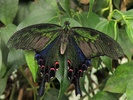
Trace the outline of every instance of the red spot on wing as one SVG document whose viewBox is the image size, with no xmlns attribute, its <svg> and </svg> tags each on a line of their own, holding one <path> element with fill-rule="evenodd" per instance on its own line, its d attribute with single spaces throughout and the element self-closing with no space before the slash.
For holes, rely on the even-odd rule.
<svg viewBox="0 0 133 100">
<path fill-rule="evenodd" d="M 54 64 L 54 65 L 56 69 L 57 71 L 59 67 L 59 62 L 57 60 Z"/>
</svg>

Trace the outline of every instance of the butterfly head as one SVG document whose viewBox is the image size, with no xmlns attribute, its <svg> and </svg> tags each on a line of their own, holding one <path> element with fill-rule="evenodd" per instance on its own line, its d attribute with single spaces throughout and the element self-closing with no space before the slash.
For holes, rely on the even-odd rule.
<svg viewBox="0 0 133 100">
<path fill-rule="evenodd" d="M 64 31 L 67 32 L 70 28 L 70 22 L 69 21 L 65 21 L 64 24 Z"/>
</svg>

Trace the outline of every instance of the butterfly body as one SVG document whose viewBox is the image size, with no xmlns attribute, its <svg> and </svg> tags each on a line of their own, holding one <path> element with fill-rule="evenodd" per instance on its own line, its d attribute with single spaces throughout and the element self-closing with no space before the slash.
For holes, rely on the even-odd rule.
<svg viewBox="0 0 133 100">
<path fill-rule="evenodd" d="M 61 67 L 59 61 L 61 55 L 66 56 L 66 60 L 68 73 L 68 77 L 72 85 L 73 84 L 74 84 L 76 91 L 76 95 L 81 93 L 80 87 L 79 84 L 79 78 L 83 76 L 83 72 L 87 70 L 87 69 L 91 64 L 91 59 L 98 56 L 102 56 L 105 55 L 114 59 L 119 59 L 117 58 L 123 56 L 123 51 L 117 42 L 105 34 L 90 28 L 80 27 L 74 27 L 70 28 L 70 23 L 66 20 L 63 27 L 54 24 L 50 24 L 44 23 L 46 24 L 40 24 L 29 26 L 16 32 L 10 39 L 9 42 L 11 45 L 17 49 L 22 49 L 33 50 L 36 52 L 35 57 L 39 66 L 41 74 L 42 74 L 42 82 L 39 89 L 39 95 L 42 96 L 43 94 L 43 90 L 46 82 L 49 82 L 50 78 L 51 78 L 55 77 L 56 71 L 57 69 Z"/>
</svg>

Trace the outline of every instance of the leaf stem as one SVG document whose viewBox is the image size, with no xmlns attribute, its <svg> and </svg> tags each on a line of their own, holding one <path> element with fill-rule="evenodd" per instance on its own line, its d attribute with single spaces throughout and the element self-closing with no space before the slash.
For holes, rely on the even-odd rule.
<svg viewBox="0 0 133 100">
<path fill-rule="evenodd" d="M 90 0 L 90 1 L 89 11 L 87 16 L 88 18 L 91 12 L 92 14 L 92 11 L 94 0 Z"/>
<path fill-rule="evenodd" d="M 109 14 L 108 19 L 109 21 L 112 17 L 112 13 L 113 9 L 112 0 L 110 0 L 109 3 Z"/>
<path fill-rule="evenodd" d="M 114 28 L 114 34 L 115 34 L 114 38 L 116 41 L 117 37 L 117 21 L 115 21 Z"/>
</svg>

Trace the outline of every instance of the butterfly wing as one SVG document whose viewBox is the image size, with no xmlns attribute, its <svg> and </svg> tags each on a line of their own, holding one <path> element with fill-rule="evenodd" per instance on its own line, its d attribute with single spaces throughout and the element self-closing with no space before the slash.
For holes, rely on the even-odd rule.
<svg viewBox="0 0 133 100">
<path fill-rule="evenodd" d="M 73 36 L 70 35 L 68 38 L 69 41 L 67 47 L 66 53 L 68 61 L 68 77 L 70 80 L 72 85 L 73 83 L 75 87 L 76 92 L 75 90 L 76 95 L 80 94 L 81 96 L 81 92 L 79 82 L 80 77 L 84 76 L 83 75 L 83 72 L 88 69 L 86 68 L 90 66 L 90 62 L 89 60 L 88 60 L 83 53 L 76 42 L 75 41 L 73 37 Z M 87 63 L 88 61 L 89 61 L 89 63 Z"/>
<path fill-rule="evenodd" d="M 37 25 L 32 25 L 22 29 L 18 31 L 9 39 L 8 44 L 17 49 L 25 49 L 30 50 L 30 49 L 39 51 L 41 50 L 53 40 L 55 39 L 55 37 L 59 35 L 59 32 L 58 32 L 61 28 L 62 27 L 54 24 L 35 24 Z"/>
<path fill-rule="evenodd" d="M 90 59 L 97 56 L 101 56 L 105 55 L 114 59 L 118 59 L 118 57 L 120 57 L 124 55 L 123 51 L 119 44 L 114 40 L 110 37 L 101 32 L 98 31 L 93 29 L 82 27 L 74 27 L 70 29 L 72 30 L 71 31 L 74 35 L 75 40 L 78 45 L 88 60 L 89 59 Z"/>
<path fill-rule="evenodd" d="M 56 70 L 59 66 L 58 60 L 60 54 L 64 55 L 64 53 L 67 57 L 68 61 L 68 77 L 71 81 L 71 83 L 75 85 L 76 91 L 76 95 L 81 93 L 79 83 L 79 78 L 83 76 L 83 71 L 87 70 L 87 67 L 90 66 L 90 59 L 94 57 L 99 56 L 105 55 L 110 57 L 116 59 L 121 56 L 123 56 L 123 52 L 121 48 L 118 43 L 108 36 L 100 32 L 93 29 L 86 28 L 82 27 L 74 27 L 69 30 L 67 29 L 65 30 L 61 28 L 63 27 L 53 24 L 36 24 L 38 25 L 33 25 L 25 28 L 18 31 L 10 38 L 8 43 L 12 45 L 14 47 L 18 49 L 27 49 L 27 50 L 31 49 L 36 51 L 36 53 L 35 57 L 37 61 L 40 68 L 40 70 L 42 74 L 42 82 L 39 89 L 39 95 L 42 96 L 44 91 L 43 92 L 45 82 L 49 82 L 50 78 L 54 77 L 55 75 Z M 62 32 L 63 35 L 61 35 Z"/>
<path fill-rule="evenodd" d="M 70 29 L 69 34 L 70 34 L 68 38 L 69 41 L 67 46 L 67 50 L 68 66 L 68 77 L 70 80 L 72 85 L 73 83 L 75 87 L 76 92 L 75 90 L 76 95 L 78 94 L 82 95 L 81 92 L 79 82 L 79 78 L 83 76 L 83 72 L 91 65 L 90 60 L 92 58 L 97 56 L 101 56 L 105 55 L 110 57 L 114 59 L 118 59 L 118 57 L 123 56 L 123 51 L 119 44 L 110 37 L 106 35 L 101 32 L 97 31 L 93 29 L 81 27 L 74 27 Z"/>
<path fill-rule="evenodd" d="M 42 81 L 40 85 L 39 90 L 38 92 L 40 96 L 42 96 L 44 92 L 45 87 L 45 83 L 50 81 L 50 78 L 55 77 L 56 70 L 58 69 L 59 65 L 58 58 L 59 60 L 59 56 L 60 40 L 60 36 L 59 36 L 55 38 L 50 44 L 46 46 L 46 48 L 41 51 L 36 51 L 35 59 L 37 60 L 39 67 L 40 71 L 42 74 Z"/>
</svg>

